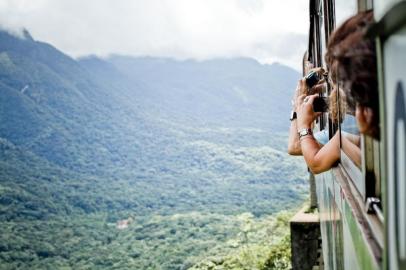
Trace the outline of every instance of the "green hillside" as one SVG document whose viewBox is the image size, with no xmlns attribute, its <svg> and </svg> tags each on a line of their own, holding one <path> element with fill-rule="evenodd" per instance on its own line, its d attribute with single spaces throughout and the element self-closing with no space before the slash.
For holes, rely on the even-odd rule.
<svg viewBox="0 0 406 270">
<path fill-rule="evenodd" d="M 286 234 L 286 214 L 276 214 L 300 206 L 306 198 L 305 169 L 300 159 L 292 159 L 285 154 L 287 118 L 287 102 L 296 72 L 280 65 L 261 65 L 250 59 L 226 59 L 201 62 L 115 56 L 108 59 L 90 58 L 75 60 L 47 44 L 33 40 L 28 33 L 21 39 L 0 30 L 0 269 L 189 269 L 204 269 L 216 257 L 218 266 L 235 257 L 243 263 L 264 267 L 274 245 L 283 245 Z M 256 258 L 244 257 L 248 250 L 255 250 Z"/>
</svg>

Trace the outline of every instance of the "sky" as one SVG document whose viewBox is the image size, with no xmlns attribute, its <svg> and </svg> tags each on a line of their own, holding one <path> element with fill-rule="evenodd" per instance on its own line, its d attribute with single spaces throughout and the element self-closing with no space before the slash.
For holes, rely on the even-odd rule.
<svg viewBox="0 0 406 270">
<path fill-rule="evenodd" d="M 302 55 L 306 49 L 309 24 L 308 13 L 308 1 L 303 0 L 139 0 L 0 0 L 0 27 L 16 33 L 25 28 L 30 32 L 34 39 L 50 43 L 67 54 L 75 58 L 92 54 L 105 57 L 111 54 L 118 54 L 138 56 L 169 57 L 182 60 L 186 59 L 205 60 L 214 58 L 247 57 L 254 58 L 263 63 L 278 62 L 300 70 Z"/>
</svg>

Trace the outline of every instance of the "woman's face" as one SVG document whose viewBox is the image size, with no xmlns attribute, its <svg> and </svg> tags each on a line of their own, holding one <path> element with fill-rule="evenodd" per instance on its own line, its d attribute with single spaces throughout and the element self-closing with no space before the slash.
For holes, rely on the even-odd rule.
<svg viewBox="0 0 406 270">
<path fill-rule="evenodd" d="M 355 114 L 360 133 L 371 135 L 369 131 L 373 130 L 372 129 L 373 121 L 374 117 L 372 109 L 364 106 L 358 105 L 356 105 L 356 109 Z"/>
</svg>

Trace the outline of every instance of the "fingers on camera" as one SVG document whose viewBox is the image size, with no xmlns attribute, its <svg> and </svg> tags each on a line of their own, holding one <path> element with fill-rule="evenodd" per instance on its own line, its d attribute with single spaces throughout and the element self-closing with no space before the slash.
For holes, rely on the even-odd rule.
<svg viewBox="0 0 406 270">
<path fill-rule="evenodd" d="M 311 88 L 309 90 L 309 94 L 313 94 L 317 93 L 317 94 L 322 92 L 325 86 L 324 83 L 324 81 L 320 81 L 320 82 Z"/>
</svg>

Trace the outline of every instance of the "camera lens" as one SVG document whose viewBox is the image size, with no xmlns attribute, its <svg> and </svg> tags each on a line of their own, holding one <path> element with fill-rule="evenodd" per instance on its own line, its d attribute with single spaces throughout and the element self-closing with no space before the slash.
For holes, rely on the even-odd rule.
<svg viewBox="0 0 406 270">
<path fill-rule="evenodd" d="M 317 72 L 313 71 L 311 72 L 307 75 L 306 76 L 305 78 L 307 86 L 310 88 L 317 84 L 318 81 L 320 80 L 319 75 Z"/>
</svg>

